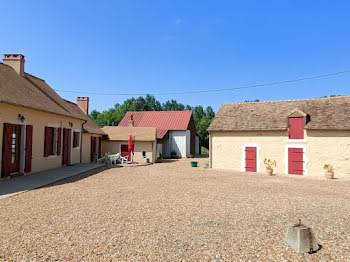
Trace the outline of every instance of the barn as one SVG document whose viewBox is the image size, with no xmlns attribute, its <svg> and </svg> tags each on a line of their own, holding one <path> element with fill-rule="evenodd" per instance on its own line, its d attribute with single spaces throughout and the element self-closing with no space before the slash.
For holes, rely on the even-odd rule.
<svg viewBox="0 0 350 262">
<path fill-rule="evenodd" d="M 140 112 L 127 112 L 126 114 L 119 124 L 119 126 L 150 127 L 156 127 L 157 147 L 157 158 L 182 157 L 188 157 L 199 154 L 200 150 L 199 137 L 197 134 L 192 112 L 193 111 L 144 111 Z"/>
<path fill-rule="evenodd" d="M 255 102 L 223 104 L 209 128 L 210 136 L 210 167 L 218 169 L 229 169 L 247 172 L 263 172 L 265 168 L 264 163 L 265 158 L 277 161 L 274 173 L 317 177 L 324 176 L 325 172 L 323 168 L 325 164 L 331 164 L 335 169 L 336 176 L 340 178 L 350 178 L 350 96 L 338 96 L 340 97 L 264 102 Z"/>
</svg>

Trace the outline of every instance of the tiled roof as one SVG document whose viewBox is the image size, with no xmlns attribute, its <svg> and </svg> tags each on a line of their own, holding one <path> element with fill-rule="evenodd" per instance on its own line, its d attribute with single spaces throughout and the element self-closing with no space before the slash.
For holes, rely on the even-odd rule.
<svg viewBox="0 0 350 262">
<path fill-rule="evenodd" d="M 73 111 L 80 115 L 86 122 L 83 127 L 85 132 L 87 132 L 93 134 L 97 134 L 104 135 L 106 134 L 93 120 L 80 109 L 78 105 L 72 102 L 65 100 L 63 101 L 65 102 L 67 107 L 70 108 L 70 111 Z"/>
<path fill-rule="evenodd" d="M 74 118 L 83 119 L 81 115 L 69 109 L 64 101 L 51 87 L 47 85 L 45 81 L 41 79 L 26 73 L 22 76 L 16 73 L 13 68 L 2 63 L 0 63 L 0 102 L 34 109 L 42 111 L 65 116 Z"/>
<path fill-rule="evenodd" d="M 101 129 L 108 135 L 109 140 L 127 141 L 129 138 L 130 134 L 133 136 L 135 141 L 155 141 L 156 139 L 156 128 L 154 127 L 131 127 L 111 126 L 106 126 Z"/>
<path fill-rule="evenodd" d="M 166 133 L 170 130 L 187 130 L 192 115 L 192 111 L 142 111 L 142 112 L 139 111 L 135 112 L 127 112 L 126 114 L 119 124 L 119 126 L 128 126 L 131 115 L 133 115 L 134 123 L 134 127 L 156 127 L 157 131 L 157 138 L 159 139 L 163 138 Z"/>
<path fill-rule="evenodd" d="M 310 116 L 310 120 L 305 127 L 307 129 L 321 129 L 350 130 L 350 96 L 340 96 L 338 97 L 324 98 L 297 100 L 274 101 L 268 102 L 257 102 L 239 103 L 223 104 L 217 114 L 209 128 L 210 131 L 268 130 L 285 130 L 288 126 L 287 118 L 290 112 L 294 109 L 298 109 Z"/>
</svg>

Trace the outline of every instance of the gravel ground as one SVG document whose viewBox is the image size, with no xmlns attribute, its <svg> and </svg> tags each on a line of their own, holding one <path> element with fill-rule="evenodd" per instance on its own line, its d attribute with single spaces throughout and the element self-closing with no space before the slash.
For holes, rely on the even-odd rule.
<svg viewBox="0 0 350 262">
<path fill-rule="evenodd" d="M 260 174 L 249 174 L 190 167 L 189 160 L 180 160 L 139 167 L 127 167 L 108 169 L 96 174 L 87 173 L 52 185 L 15 196 L 0 201 L 0 261 L 50 261 L 54 260 L 93 261 L 350 261 L 350 181 L 325 181 L 296 177 L 276 176 L 270 177 Z M 288 224 L 297 222 L 299 218 L 307 225 L 313 228 L 318 242 L 322 245 L 322 249 L 314 254 L 298 255 L 284 244 L 283 240 Z M 198 159 L 200 166 L 208 159 Z"/>
</svg>

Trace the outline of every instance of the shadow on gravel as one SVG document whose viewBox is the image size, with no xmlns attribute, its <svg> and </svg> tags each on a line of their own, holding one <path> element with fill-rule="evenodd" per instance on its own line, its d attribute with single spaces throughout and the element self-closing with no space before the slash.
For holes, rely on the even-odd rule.
<svg viewBox="0 0 350 262">
<path fill-rule="evenodd" d="M 318 244 L 319 246 L 320 247 L 316 250 L 308 253 L 310 254 L 314 254 L 318 252 L 322 249 L 322 245 Z"/>
<path fill-rule="evenodd" d="M 44 186 L 38 188 L 36 189 L 51 187 L 61 185 L 68 183 L 73 183 L 89 177 L 97 174 L 105 170 L 110 169 L 106 166 L 104 166 L 88 171 L 84 172 L 74 176 L 60 180 Z"/>
<path fill-rule="evenodd" d="M 162 160 L 157 160 L 156 163 L 157 164 L 167 163 L 171 163 L 176 162 L 181 160 L 179 159 L 160 159 Z"/>
</svg>

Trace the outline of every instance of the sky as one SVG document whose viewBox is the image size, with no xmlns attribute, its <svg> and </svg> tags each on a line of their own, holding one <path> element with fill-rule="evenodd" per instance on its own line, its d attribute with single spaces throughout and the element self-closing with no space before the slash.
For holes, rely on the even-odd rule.
<svg viewBox="0 0 350 262">
<path fill-rule="evenodd" d="M 25 71 L 43 79 L 54 89 L 79 92 L 75 93 L 57 92 L 65 99 L 75 101 L 77 96 L 90 96 L 90 109 L 106 110 L 132 96 L 119 96 L 114 94 L 161 93 L 233 88 L 350 70 L 350 1 L 296 0 L 246 0 L 242 1 L 198 0 L 165 0 L 83 1 L 78 0 L 42 1 L 0 0 L 1 20 L 0 53 L 20 53 L 26 56 Z M 211 93 L 172 95 L 156 95 L 162 103 L 169 99 L 175 99 L 183 104 L 212 106 L 216 112 L 222 104 L 258 99 L 264 101 L 321 97 L 327 95 L 350 95 L 350 73 L 329 77 L 278 85 Z M 91 95 L 87 92 L 113 95 Z"/>
</svg>

